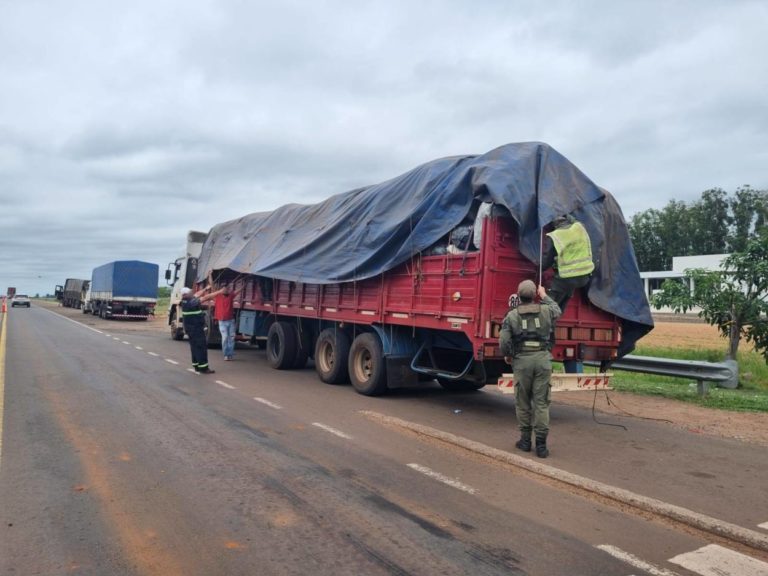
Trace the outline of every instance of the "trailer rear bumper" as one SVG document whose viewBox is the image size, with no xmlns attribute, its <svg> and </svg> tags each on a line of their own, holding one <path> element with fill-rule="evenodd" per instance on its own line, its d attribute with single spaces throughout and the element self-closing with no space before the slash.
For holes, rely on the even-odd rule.
<svg viewBox="0 0 768 576">
<path fill-rule="evenodd" d="M 569 391 L 592 390 L 610 390 L 610 379 L 614 374 L 610 373 L 584 374 L 558 373 L 553 373 L 550 379 L 551 387 L 552 391 Z M 508 373 L 504 373 L 498 380 L 497 385 L 500 391 L 505 394 L 514 394 L 515 390 L 514 374 Z"/>
</svg>

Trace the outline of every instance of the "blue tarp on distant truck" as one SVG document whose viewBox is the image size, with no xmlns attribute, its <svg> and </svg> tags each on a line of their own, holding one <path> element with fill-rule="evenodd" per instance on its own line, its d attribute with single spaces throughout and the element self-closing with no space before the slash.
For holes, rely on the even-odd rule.
<svg viewBox="0 0 768 576">
<path fill-rule="evenodd" d="M 436 243 L 464 220 L 476 199 L 505 206 L 519 225 L 519 248 L 530 261 L 539 262 L 541 230 L 557 216 L 571 213 L 584 224 L 590 235 L 597 264 L 587 297 L 598 307 L 623 319 L 625 343 L 620 353 L 628 353 L 636 340 L 652 328 L 653 322 L 624 218 L 615 198 L 594 183 L 561 154 L 546 144 L 534 142 L 503 145 L 483 155 L 455 156 L 431 161 L 386 182 L 342 193 L 314 205 L 288 204 L 270 212 L 255 213 L 214 226 L 208 235 L 198 267 L 199 281 L 210 271 L 228 269 L 238 272 L 301 282 L 323 284 L 366 279 L 388 271 Z"/>
</svg>

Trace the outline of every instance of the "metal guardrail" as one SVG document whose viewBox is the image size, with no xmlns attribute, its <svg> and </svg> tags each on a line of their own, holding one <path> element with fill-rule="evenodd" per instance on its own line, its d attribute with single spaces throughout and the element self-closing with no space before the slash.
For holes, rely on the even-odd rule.
<svg viewBox="0 0 768 576">
<path fill-rule="evenodd" d="M 700 395 L 706 395 L 709 382 L 715 382 L 725 388 L 736 388 L 738 384 L 738 365 L 736 361 L 728 360 L 721 363 L 714 363 L 699 361 L 680 360 L 664 358 L 628 355 L 611 363 L 611 369 L 691 379 L 697 381 L 697 388 Z M 599 366 L 600 362 L 583 362 L 586 364 Z"/>
</svg>

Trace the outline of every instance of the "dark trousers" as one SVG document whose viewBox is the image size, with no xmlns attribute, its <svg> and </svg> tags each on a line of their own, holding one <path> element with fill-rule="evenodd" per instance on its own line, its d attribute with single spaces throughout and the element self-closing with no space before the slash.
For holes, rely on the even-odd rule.
<svg viewBox="0 0 768 576">
<path fill-rule="evenodd" d="M 190 325 L 185 325 L 185 331 L 189 338 L 193 366 L 196 371 L 202 371 L 208 369 L 207 346 L 207 341 L 203 325 L 195 323 Z"/>
<path fill-rule="evenodd" d="M 586 287 L 589 283 L 591 275 L 585 275 L 568 278 L 562 278 L 555 276 L 548 291 L 548 295 L 557 303 L 564 315 L 566 305 L 576 289 Z"/>
</svg>

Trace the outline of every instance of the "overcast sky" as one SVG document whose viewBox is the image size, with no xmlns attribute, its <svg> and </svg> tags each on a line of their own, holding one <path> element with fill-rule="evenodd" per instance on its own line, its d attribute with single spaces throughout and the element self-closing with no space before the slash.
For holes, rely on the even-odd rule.
<svg viewBox="0 0 768 576">
<path fill-rule="evenodd" d="M 503 0 L 336 2 L 330 1 L 136 0 L 124 3 L 72 0 L 0 0 L 0 292 L 10 285 L 30 294 L 51 292 L 68 277 L 90 278 L 92 268 L 116 259 L 143 259 L 164 266 L 182 251 L 187 229 L 209 230 L 216 223 L 288 203 L 313 203 L 339 192 L 388 179 L 431 159 L 449 155 L 482 153 L 509 142 L 542 141 L 551 145 L 617 198 L 627 219 L 640 210 L 663 207 L 670 199 L 693 201 L 707 188 L 768 187 L 768 1 L 542 2 Z"/>
</svg>

